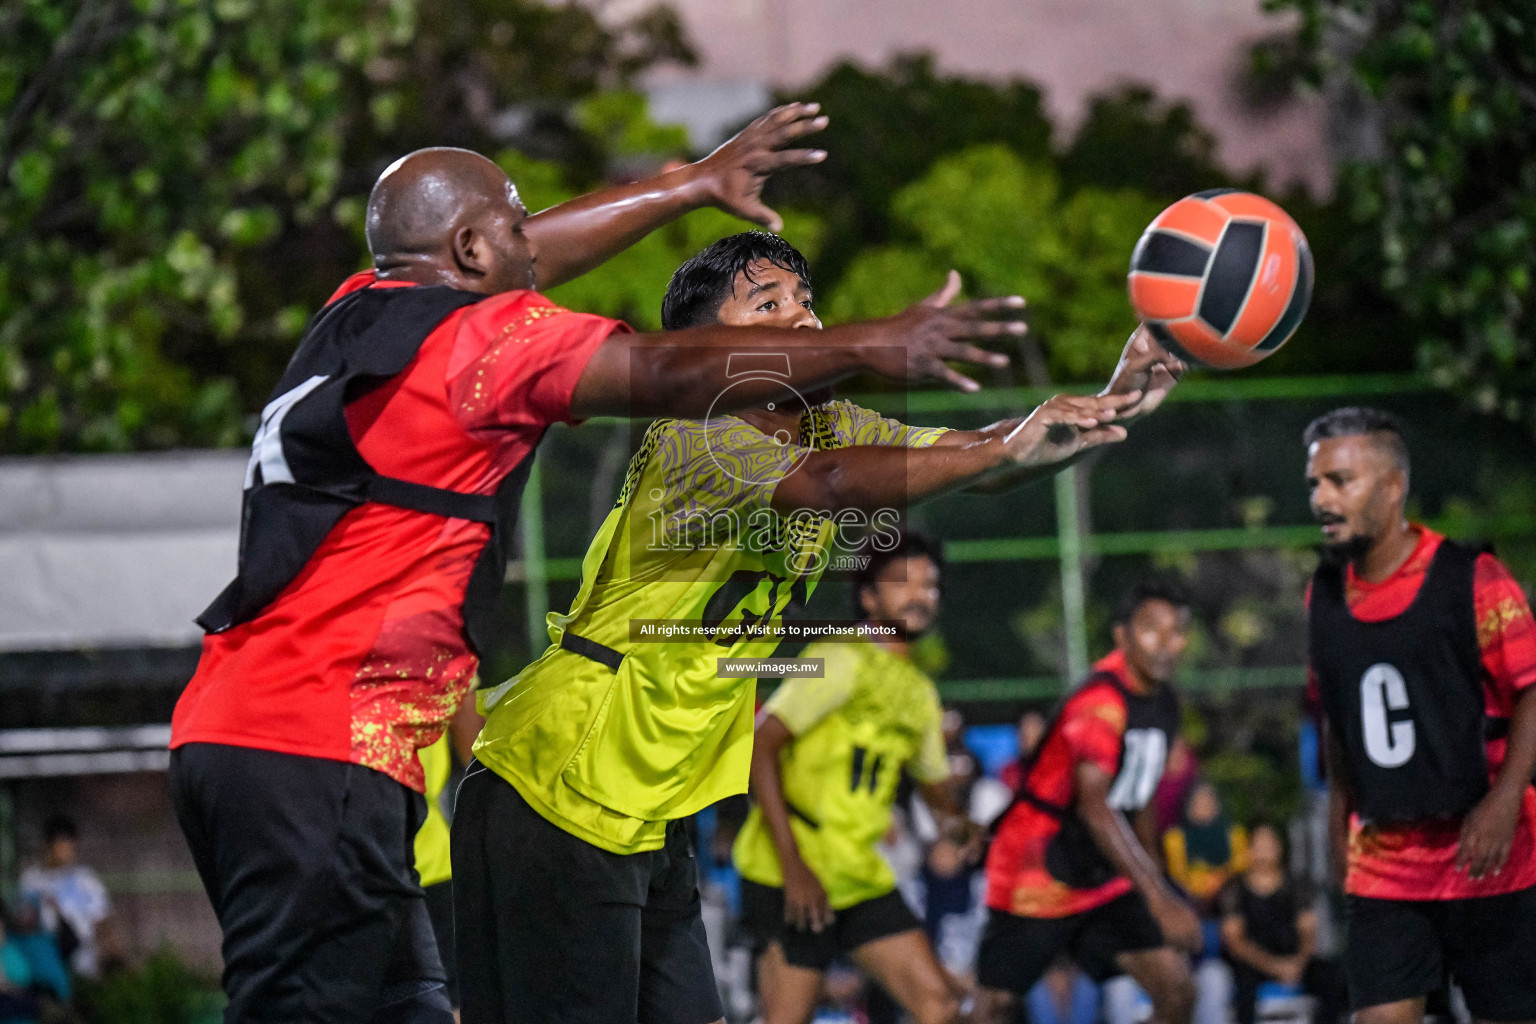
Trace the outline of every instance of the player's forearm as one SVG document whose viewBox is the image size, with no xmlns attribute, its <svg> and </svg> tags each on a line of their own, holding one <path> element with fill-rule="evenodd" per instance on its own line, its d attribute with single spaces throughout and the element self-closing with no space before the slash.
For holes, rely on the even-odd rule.
<svg viewBox="0 0 1536 1024">
<path fill-rule="evenodd" d="M 1533 774 L 1536 770 L 1536 686 L 1526 687 L 1518 696 L 1511 718 L 1505 758 L 1494 785 L 1494 790 L 1514 801 L 1520 799 L 1526 787 L 1531 784 Z"/>
<path fill-rule="evenodd" d="M 1101 851 L 1120 872 L 1150 901 L 1171 896 L 1160 875 L 1156 865 L 1142 847 L 1140 841 L 1122 816 L 1100 798 L 1085 797 L 1080 794 L 1077 806 L 1079 813 Z"/>
<path fill-rule="evenodd" d="M 597 415 L 706 417 L 758 406 L 828 385 L 860 372 L 869 371 L 900 377 L 902 354 L 885 339 L 878 321 L 818 331 L 793 331 L 774 328 L 712 326 L 648 335 L 615 335 L 600 346 L 584 371 L 572 399 L 572 413 L 581 418 Z"/>
<path fill-rule="evenodd" d="M 1139 842 L 1150 860 L 1161 871 L 1167 869 L 1158 835 L 1155 809 L 1150 804 L 1135 817 L 1134 830 Z"/>
<path fill-rule="evenodd" d="M 761 726 L 754 738 L 754 746 L 750 768 L 751 795 L 756 800 L 771 841 L 782 865 L 800 860 L 801 856 L 790 822 L 787 800 L 784 794 L 780 754 L 783 744 L 771 729 L 766 736 Z"/>
<path fill-rule="evenodd" d="M 968 486 L 1010 469 L 1009 453 L 998 438 L 957 447 L 908 448 L 899 446 L 859 446 L 810 453 L 776 488 L 772 503 L 775 510 L 787 514 L 806 509 L 827 512 L 849 509 L 874 510 L 905 507 Z"/>
<path fill-rule="evenodd" d="M 920 791 L 924 800 L 935 814 L 953 819 L 963 817 L 966 812 L 954 787 L 949 780 L 920 784 Z"/>
<path fill-rule="evenodd" d="M 709 193 L 693 164 L 641 181 L 600 190 L 550 208 L 528 218 L 523 225 L 524 232 L 534 241 L 538 254 L 535 266 L 538 288 L 547 289 L 586 273 L 635 243 L 649 233 L 679 217 L 710 202 Z"/>
<path fill-rule="evenodd" d="M 985 494 L 998 494 L 1052 475 L 1081 458 L 1087 452 L 1080 452 L 1064 460 L 1046 465 L 1026 466 L 1008 466 L 964 486 L 966 493 Z M 1016 418 L 999 422 L 978 430 L 949 430 L 935 446 L 950 447 L 986 443 L 995 437 L 1006 436 L 1023 421 Z"/>
</svg>

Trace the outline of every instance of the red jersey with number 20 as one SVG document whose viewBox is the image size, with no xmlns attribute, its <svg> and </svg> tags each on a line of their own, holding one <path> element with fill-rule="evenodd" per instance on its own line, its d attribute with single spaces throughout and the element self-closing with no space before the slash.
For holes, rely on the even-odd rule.
<svg viewBox="0 0 1536 1024">
<path fill-rule="evenodd" d="M 1128 696 L 1129 680 L 1124 654 L 1117 650 L 1095 664 L 1095 675 L 1064 701 L 1023 778 L 1021 797 L 1002 817 L 987 856 L 987 904 L 992 909 L 1030 918 L 1058 918 L 1083 913 L 1110 902 L 1133 890 L 1130 880 L 1113 872 L 1072 810 L 1076 800 L 1075 771 L 1079 764 L 1092 763 L 1114 778 L 1108 800 L 1112 808 L 1131 816 L 1147 805 L 1162 774 L 1177 721 L 1177 697 L 1166 687 L 1149 696 Z M 1088 885 L 1062 869 L 1085 859 L 1110 872 L 1106 880 Z M 1131 721 L 1130 701 L 1147 705 L 1149 720 L 1145 728 Z"/>
</svg>

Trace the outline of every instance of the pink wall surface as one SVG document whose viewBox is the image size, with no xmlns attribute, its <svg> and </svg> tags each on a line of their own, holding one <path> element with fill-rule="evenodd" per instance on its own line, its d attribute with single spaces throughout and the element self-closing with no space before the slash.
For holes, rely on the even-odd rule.
<svg viewBox="0 0 1536 1024">
<path fill-rule="evenodd" d="M 755 78 L 785 89 L 808 83 L 837 60 L 849 57 L 876 67 L 901 51 L 931 50 L 944 71 L 1001 80 L 1022 76 L 1042 86 L 1052 119 L 1070 130 L 1082 114 L 1087 97 L 1129 80 L 1150 85 L 1162 98 L 1190 100 L 1203 124 L 1218 136 L 1221 161 L 1234 170 L 1264 167 L 1275 184 L 1297 179 L 1317 190 L 1327 189 L 1329 177 L 1324 112 L 1319 100 L 1295 101 L 1263 117 L 1242 108 L 1231 84 L 1246 64 L 1249 44 L 1292 25 L 1289 18 L 1265 15 L 1256 0 L 954 0 L 944 4 L 929 0 L 666 0 L 682 16 L 704 60 L 696 74 L 709 78 Z M 609 0 L 593 4 L 613 18 L 650 5 L 653 0 Z"/>
</svg>

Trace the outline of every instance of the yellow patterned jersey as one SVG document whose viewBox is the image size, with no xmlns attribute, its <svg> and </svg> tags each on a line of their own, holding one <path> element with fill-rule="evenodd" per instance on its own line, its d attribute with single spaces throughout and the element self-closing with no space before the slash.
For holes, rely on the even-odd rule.
<svg viewBox="0 0 1536 1024">
<path fill-rule="evenodd" d="M 842 400 L 807 408 L 799 421 L 799 445 L 767 435 L 733 415 L 704 421 L 661 420 L 651 426 L 630 466 L 620 496 L 584 557 L 580 590 L 569 612 L 549 615 L 550 648 L 519 675 L 479 696 L 487 720 L 475 748 L 476 758 L 515 787 L 539 814 L 577 837 L 616 854 L 661 848 L 666 824 L 746 789 L 752 737 L 754 680 L 719 678 L 717 658 L 769 656 L 778 640 L 751 636 L 750 627 L 781 621 L 786 611 L 806 602 L 827 564 L 835 526 L 824 513 L 783 517 L 769 507 L 774 489 L 812 451 L 859 445 L 930 446 L 944 431 L 906 426 Z M 683 623 L 698 631 L 690 640 L 657 643 L 632 633 L 632 622 Z"/>
<path fill-rule="evenodd" d="M 802 857 L 824 886 L 833 909 L 842 909 L 888 893 L 896 886 L 893 872 L 876 847 L 890 827 L 892 805 L 903 768 L 919 782 L 939 782 L 949 775 L 938 696 L 932 682 L 907 659 L 873 642 L 808 645 L 803 656 L 825 658 L 825 677 L 788 679 L 764 706 L 763 713 L 777 716 L 795 737 L 781 752 L 783 791 L 790 810 L 790 824 Z M 759 808 L 753 808 L 736 842 L 732 856 L 742 877 L 763 885 L 782 886 L 781 865 Z"/>
</svg>

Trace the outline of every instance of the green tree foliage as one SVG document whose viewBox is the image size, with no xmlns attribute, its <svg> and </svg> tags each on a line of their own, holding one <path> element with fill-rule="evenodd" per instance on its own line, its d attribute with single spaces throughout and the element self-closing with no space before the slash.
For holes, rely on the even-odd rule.
<svg viewBox="0 0 1536 1024">
<path fill-rule="evenodd" d="M 494 152 L 495 117 L 510 105 L 520 135 L 563 155 L 586 185 L 601 165 L 604 141 L 562 114 L 562 103 L 601 87 L 617 87 L 655 60 L 691 60 L 675 18 L 663 10 L 609 29 L 582 7 L 520 0 L 420 6 L 411 0 L 19 0 L 0 7 L 0 452 L 34 452 L 239 443 L 246 415 L 259 407 L 310 313 L 362 258 L 361 206 L 374 177 L 389 160 L 421 144 L 456 144 Z M 623 128 L 623 117 L 594 108 L 594 125 Z"/>
<path fill-rule="evenodd" d="M 906 239 L 858 255 L 836 288 L 828 312 L 837 320 L 889 314 L 940 283 L 945 268 L 958 268 L 972 289 L 984 294 L 1020 293 L 1039 302 L 1030 313 L 1031 327 L 1042 339 L 1053 378 L 1072 380 L 1099 378 L 1111 371 L 1134 321 L 1125 290 L 1126 256 L 1162 203 L 1135 190 L 1083 187 L 1067 196 L 1049 163 L 1030 162 L 1002 145 L 977 146 L 937 161 L 924 177 L 896 193 L 891 205 L 894 221 Z"/>
<path fill-rule="evenodd" d="M 660 330 L 660 303 L 674 270 L 686 260 L 717 239 L 756 227 L 718 210 L 703 208 L 651 234 L 600 267 L 549 292 L 550 298 L 570 308 L 622 319 L 639 331 Z M 584 103 L 577 118 L 607 138 L 617 154 L 650 153 L 682 145 L 674 130 L 657 128 L 644 113 L 643 98 L 623 93 L 602 95 L 595 111 Z M 511 149 L 498 154 L 496 160 L 515 182 L 532 208 L 545 208 L 575 197 L 583 190 L 571 184 L 566 170 L 556 163 L 534 159 Z M 823 223 L 816 216 L 783 209 L 784 233 L 814 264 L 824 235 Z"/>
<path fill-rule="evenodd" d="M 1536 427 L 1536 305 L 1532 301 L 1536 264 L 1536 39 L 1536 1 L 1510 0 L 1440 4 L 1422 0 L 1272 0 L 1273 6 L 1300 11 L 1301 27 L 1290 62 L 1315 82 L 1343 92 L 1365 112 L 1353 131 L 1379 130 L 1379 154 L 1367 154 L 1344 168 L 1343 189 L 1357 224 L 1369 225 L 1375 232 L 1374 264 L 1384 288 L 1411 318 L 1420 363 L 1435 379 L 1467 396 L 1475 408 Z"/>
<path fill-rule="evenodd" d="M 1049 159 L 1052 127 L 1043 109 L 1041 91 L 1031 83 L 1016 81 L 1001 86 L 936 73 L 931 56 L 915 54 L 899 57 L 884 71 L 871 71 L 849 63 L 837 65 L 820 80 L 781 99 L 815 99 L 831 117 L 831 124 L 816 142 L 830 154 L 824 163 L 769 185 L 770 204 L 791 202 L 819 215 L 827 222 L 827 240 L 818 274 L 835 278 L 866 247 L 887 240 L 890 228 L 889 196 L 924 175 L 936 159 L 978 144 L 1002 143 L 1028 159 Z"/>
<path fill-rule="evenodd" d="M 363 114 L 349 98 L 362 96 L 363 67 L 410 37 L 410 9 L 372 1 L 255 4 L 233 0 L 189 4 L 160 0 L 81 0 L 76 4 L 21 0 L 0 16 L 0 110 L 7 111 L 0 147 L 0 451 L 164 445 L 186 438 L 227 443 L 238 438 L 237 406 L 230 382 L 193 373 L 199 349 L 250 344 L 293 335 L 285 310 L 249 308 L 239 285 L 239 262 L 293 223 L 323 215 L 340 176 L 345 123 Z"/>
</svg>

